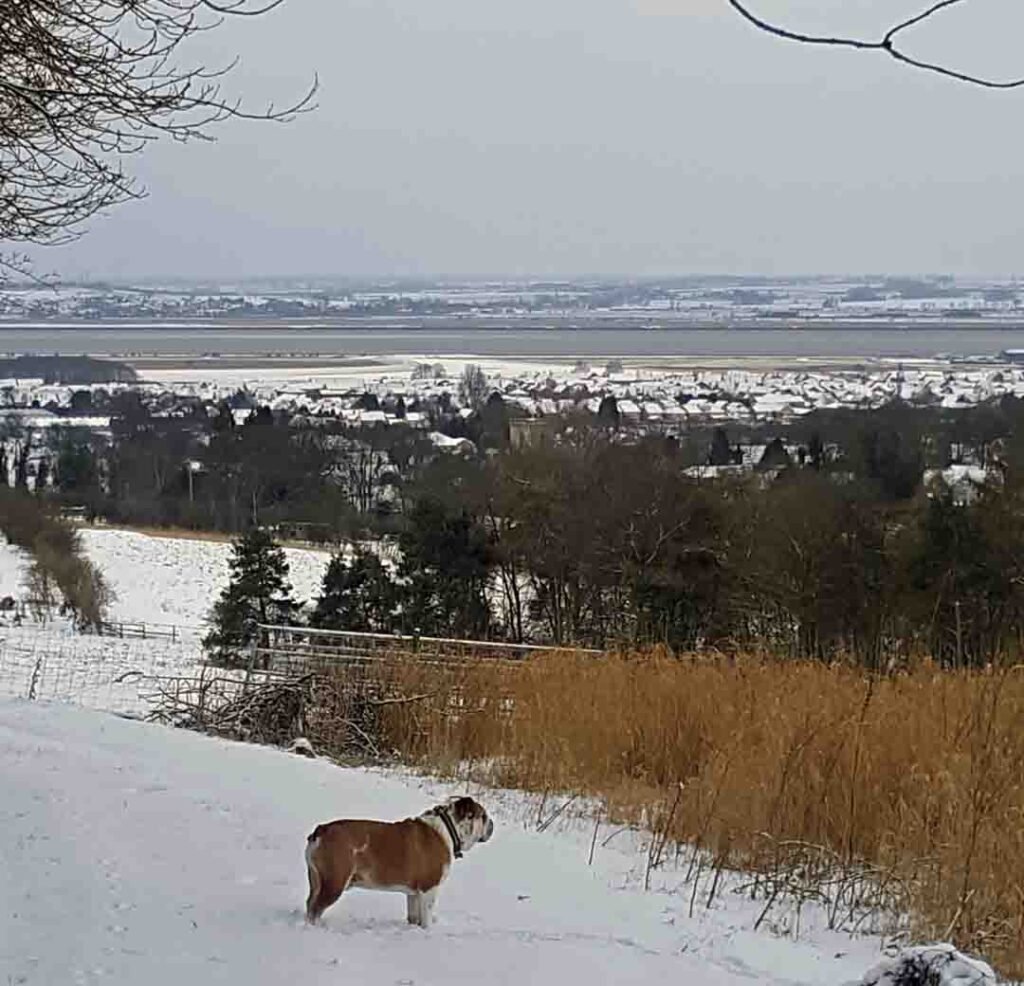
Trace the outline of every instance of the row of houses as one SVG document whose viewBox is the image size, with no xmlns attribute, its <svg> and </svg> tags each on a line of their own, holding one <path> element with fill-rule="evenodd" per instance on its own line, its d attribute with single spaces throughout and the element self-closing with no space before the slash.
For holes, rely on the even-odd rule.
<svg viewBox="0 0 1024 986">
<path fill-rule="evenodd" d="M 1016 367 L 963 371 L 920 368 L 834 373 L 735 370 L 672 372 L 650 369 L 627 371 L 618 366 L 602 374 L 582 365 L 561 373 L 494 373 L 487 382 L 491 392 L 498 394 L 513 418 L 545 419 L 583 412 L 598 414 L 603 401 L 612 398 L 616 402 L 617 418 L 624 425 L 666 431 L 702 424 L 734 421 L 786 423 L 818 409 L 879 407 L 897 396 L 914 404 L 966 407 L 1006 394 L 1024 395 L 1024 372 Z M 176 384 L 142 383 L 135 388 L 145 395 L 148 412 L 156 416 L 179 417 L 205 413 L 212 415 L 227 400 L 237 423 L 243 423 L 258 404 L 289 415 L 298 422 L 335 422 L 355 426 L 398 426 L 428 431 L 436 429 L 439 415 L 469 417 L 474 411 L 460 402 L 457 368 L 438 364 L 428 375 L 409 372 L 353 381 L 350 387 L 325 386 L 309 381 L 254 382 L 245 386 L 204 381 Z M 90 395 L 102 391 L 105 401 L 127 388 L 125 383 L 86 388 L 47 384 L 40 380 L 0 380 L 0 408 L 34 429 L 71 423 L 104 428 L 102 411 L 75 411 L 76 400 L 88 409 Z M 531 434 L 530 426 L 518 425 L 518 434 Z"/>
</svg>

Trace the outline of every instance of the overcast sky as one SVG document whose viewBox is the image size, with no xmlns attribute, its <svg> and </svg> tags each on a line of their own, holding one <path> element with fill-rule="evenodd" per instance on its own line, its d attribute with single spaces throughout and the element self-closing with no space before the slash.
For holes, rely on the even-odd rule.
<svg viewBox="0 0 1024 986">
<path fill-rule="evenodd" d="M 719 0 L 290 0 L 264 18 L 230 22 L 192 50 L 212 63 L 243 57 L 228 86 L 256 103 L 270 96 L 284 103 L 320 73 L 319 110 L 287 126 L 250 123 L 224 126 L 216 143 L 156 146 L 133 163 L 150 195 L 95 222 L 81 243 L 42 254 L 39 266 L 70 276 L 303 274 L 336 275 L 892 272 L 1015 273 L 1024 268 L 1024 92 L 983 91 L 901 67 L 882 56 L 794 45 L 757 32 Z M 978 72 L 1024 76 L 1024 5 L 1018 0 L 970 0 L 906 38 L 914 53 Z M 921 7 L 906 0 L 749 0 L 756 11 L 794 27 L 879 36 L 887 25 Z"/>
</svg>

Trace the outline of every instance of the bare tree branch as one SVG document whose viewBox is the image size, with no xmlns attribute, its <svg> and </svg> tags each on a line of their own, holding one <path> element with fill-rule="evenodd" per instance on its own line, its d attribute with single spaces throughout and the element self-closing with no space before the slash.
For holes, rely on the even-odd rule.
<svg viewBox="0 0 1024 986">
<path fill-rule="evenodd" d="M 36 272 L 31 258 L 27 254 L 11 252 L 12 253 L 0 253 L 0 288 L 12 281 L 27 282 L 37 287 L 55 289 L 57 284 L 56 276 L 52 274 L 41 275 Z"/>
<path fill-rule="evenodd" d="M 230 118 L 284 122 L 313 107 L 316 78 L 303 96 L 285 108 L 251 109 L 223 94 L 220 84 L 236 63 L 217 68 L 183 64 L 178 60 L 188 39 L 221 26 L 228 17 L 257 17 L 281 5 L 281 0 L 67 0 L 0 0 L 0 242 L 54 244 L 76 238 L 86 220 L 111 206 L 144 194 L 125 169 L 125 160 L 159 138 L 179 140 L 212 139 L 211 127 Z"/>
<path fill-rule="evenodd" d="M 920 13 L 890 28 L 880 40 L 873 41 L 837 36 L 812 35 L 787 29 L 771 23 L 756 15 L 746 6 L 745 0 L 726 0 L 734 9 L 749 22 L 761 30 L 781 38 L 807 44 L 845 47 L 860 50 L 879 51 L 904 64 L 962 82 L 986 88 L 1005 90 L 1024 87 L 1024 78 L 1007 80 L 997 80 L 969 74 L 911 56 L 895 42 L 898 36 L 944 10 L 965 2 L 967 0 L 939 0 Z"/>
</svg>

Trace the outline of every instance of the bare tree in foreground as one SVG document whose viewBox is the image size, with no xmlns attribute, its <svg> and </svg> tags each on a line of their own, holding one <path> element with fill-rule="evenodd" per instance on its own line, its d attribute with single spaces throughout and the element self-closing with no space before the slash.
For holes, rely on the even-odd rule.
<svg viewBox="0 0 1024 986">
<path fill-rule="evenodd" d="M 1014 89 L 1024 86 L 1024 79 L 998 80 L 973 75 L 958 71 L 937 63 L 926 61 L 907 54 L 900 43 L 905 32 L 942 12 L 968 0 L 939 0 L 920 13 L 889 28 L 880 40 L 874 41 L 838 36 L 811 35 L 786 29 L 771 23 L 754 14 L 747 6 L 745 0 L 726 0 L 730 5 L 748 21 L 760 29 L 781 38 L 808 44 L 836 46 L 869 51 L 879 51 L 907 65 L 977 86 L 994 89 Z"/>
<path fill-rule="evenodd" d="M 220 85 L 234 63 L 216 68 L 181 63 L 182 46 L 196 35 L 217 29 L 228 16 L 261 16 L 284 1 L 270 0 L 257 7 L 249 0 L 99 0 L 0 0 L 0 242 L 50 245 L 76 238 L 86 220 L 111 206 L 144 194 L 125 169 L 125 160 L 162 136 L 177 140 L 210 139 L 211 126 L 231 118 L 285 121 L 312 107 L 316 80 L 302 97 L 283 110 L 272 105 L 255 111 L 224 95 Z"/>
</svg>

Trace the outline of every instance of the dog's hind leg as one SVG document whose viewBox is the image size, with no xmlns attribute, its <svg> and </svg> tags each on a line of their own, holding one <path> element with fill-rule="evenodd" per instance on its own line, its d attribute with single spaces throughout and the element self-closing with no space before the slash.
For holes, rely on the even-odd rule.
<svg viewBox="0 0 1024 986">
<path fill-rule="evenodd" d="M 321 891 L 322 883 L 319 872 L 311 861 L 307 863 L 307 870 L 309 886 L 309 892 L 306 904 L 306 921 L 310 924 L 315 924 L 319 916 L 315 910 L 315 906 L 319 898 Z"/>
<path fill-rule="evenodd" d="M 311 873 L 311 887 L 306 912 L 306 921 L 310 924 L 317 924 L 324 911 L 334 904 L 337 900 L 348 887 L 351 877 L 342 882 L 323 877 L 318 874 L 316 878 L 318 883 L 316 895 L 313 894 L 312 877 Z"/>
<path fill-rule="evenodd" d="M 317 851 L 318 847 L 315 837 L 311 837 L 307 846 L 306 857 L 309 891 L 306 904 L 306 922 L 311 925 L 317 923 L 325 910 L 333 904 L 348 887 L 352 880 L 354 868 L 351 864 L 340 872 L 322 859 Z"/>
</svg>

